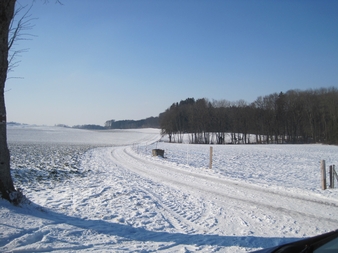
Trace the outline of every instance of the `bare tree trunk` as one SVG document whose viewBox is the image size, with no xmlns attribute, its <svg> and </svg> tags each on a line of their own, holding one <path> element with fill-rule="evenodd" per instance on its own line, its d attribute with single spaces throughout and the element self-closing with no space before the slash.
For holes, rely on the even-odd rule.
<svg viewBox="0 0 338 253">
<path fill-rule="evenodd" d="M 6 117 L 6 113 L 4 93 L 5 83 L 7 78 L 8 64 L 8 55 L 9 47 L 8 42 L 10 25 L 13 18 L 16 0 L 1 0 L 0 3 L 0 190 L 2 197 L 10 201 L 13 201 L 10 196 L 12 192 L 15 192 L 15 190 L 11 176 L 10 169 L 10 157 L 7 142 Z"/>
</svg>

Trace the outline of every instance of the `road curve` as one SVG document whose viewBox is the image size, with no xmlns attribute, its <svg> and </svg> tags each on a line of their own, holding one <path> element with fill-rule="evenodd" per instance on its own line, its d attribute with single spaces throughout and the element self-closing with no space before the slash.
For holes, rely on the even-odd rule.
<svg viewBox="0 0 338 253">
<path fill-rule="evenodd" d="M 258 213 L 265 212 L 273 213 L 277 216 L 291 216 L 296 220 L 320 220 L 325 223 L 332 224 L 336 227 L 338 226 L 338 218 L 336 215 L 338 212 L 338 204 L 334 201 L 329 201 L 320 197 L 312 196 L 302 196 L 288 192 L 279 190 L 279 191 L 245 183 L 237 183 L 227 179 L 201 173 L 189 171 L 183 168 L 166 165 L 155 160 L 157 159 L 149 160 L 135 153 L 131 147 L 122 147 L 113 149 L 111 153 L 111 158 L 114 162 L 127 169 L 142 176 L 160 183 L 168 185 L 205 199 L 206 200 L 211 200 L 221 206 L 225 205 L 234 208 L 249 209 L 247 210 L 260 209 Z"/>
</svg>

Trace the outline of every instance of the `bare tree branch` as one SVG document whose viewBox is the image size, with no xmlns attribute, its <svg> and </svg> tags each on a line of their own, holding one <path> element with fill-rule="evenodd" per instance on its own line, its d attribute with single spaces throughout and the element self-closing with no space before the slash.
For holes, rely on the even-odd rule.
<svg viewBox="0 0 338 253">
<path fill-rule="evenodd" d="M 17 58 L 21 56 L 21 54 L 28 51 L 28 48 L 24 49 L 14 50 L 15 43 L 19 41 L 26 40 L 30 40 L 30 37 L 36 37 L 26 31 L 32 30 L 34 26 L 31 22 L 36 19 L 31 17 L 30 11 L 33 6 L 24 5 L 26 6 L 20 6 L 15 10 L 14 17 L 10 25 L 8 45 L 9 56 L 8 58 L 9 64 L 8 68 L 8 72 L 12 71 L 16 67 L 17 67 L 20 62 Z"/>
<path fill-rule="evenodd" d="M 55 0 L 55 3 L 57 3 L 61 5 L 63 5 L 63 3 L 59 0 Z M 49 3 L 49 0 L 45 0 L 45 3 Z"/>
<path fill-rule="evenodd" d="M 24 40 L 28 40 L 28 37 L 32 37 L 33 35 L 28 33 L 24 33 L 24 31 L 31 30 L 34 26 L 31 22 L 36 19 L 31 17 L 30 11 L 32 7 L 30 5 L 29 9 L 27 5 L 26 6 L 22 6 L 16 9 L 13 20 L 12 21 L 10 27 L 8 46 L 8 50 L 10 50 L 15 42 L 15 41 Z M 25 10 L 26 10 L 22 16 L 21 13 Z"/>
</svg>

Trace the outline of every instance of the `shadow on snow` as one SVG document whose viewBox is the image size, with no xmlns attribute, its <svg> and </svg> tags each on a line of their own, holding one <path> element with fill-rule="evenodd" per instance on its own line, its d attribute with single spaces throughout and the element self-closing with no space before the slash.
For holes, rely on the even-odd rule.
<svg viewBox="0 0 338 253">
<path fill-rule="evenodd" d="M 248 236 L 225 236 L 205 234 L 193 234 L 173 233 L 157 231 L 150 231 L 143 228 L 138 228 L 123 224 L 110 222 L 99 220 L 88 220 L 69 216 L 45 209 L 33 203 L 26 206 L 11 208 L 11 211 L 20 214 L 34 216 L 43 219 L 52 221 L 52 224 L 66 224 L 83 229 L 89 229 L 98 233 L 111 236 L 117 236 L 128 241 L 151 242 L 167 242 L 174 243 L 167 248 L 177 245 L 186 245 L 203 246 L 208 245 L 212 246 L 229 247 L 234 246 L 248 248 L 267 248 L 301 239 L 302 238 L 286 238 L 270 237 Z M 2 241 L 0 238 L 0 247 L 5 246 L 10 241 L 9 238 L 2 238 Z M 13 235 L 14 239 L 18 236 Z M 94 245 L 89 246 L 93 247 Z"/>
</svg>

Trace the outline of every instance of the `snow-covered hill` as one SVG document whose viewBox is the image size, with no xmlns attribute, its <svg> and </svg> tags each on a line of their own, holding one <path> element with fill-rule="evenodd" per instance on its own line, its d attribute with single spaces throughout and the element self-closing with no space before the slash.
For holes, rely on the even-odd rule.
<svg viewBox="0 0 338 253">
<path fill-rule="evenodd" d="M 13 176 L 16 184 L 32 202 L 21 207 L 14 207 L 0 199 L 0 252 L 7 252 L 166 252 L 246 252 L 338 229 L 338 189 L 322 191 L 320 187 L 320 160 L 325 159 L 328 165 L 338 163 L 338 147 L 321 145 L 236 145 L 214 146 L 213 170 L 209 170 L 209 145 L 169 144 L 160 141 L 159 129 L 111 131 L 92 131 L 47 127 L 8 127 L 8 137 L 12 160 Z M 150 156 L 153 148 L 165 149 L 165 158 Z"/>
</svg>

